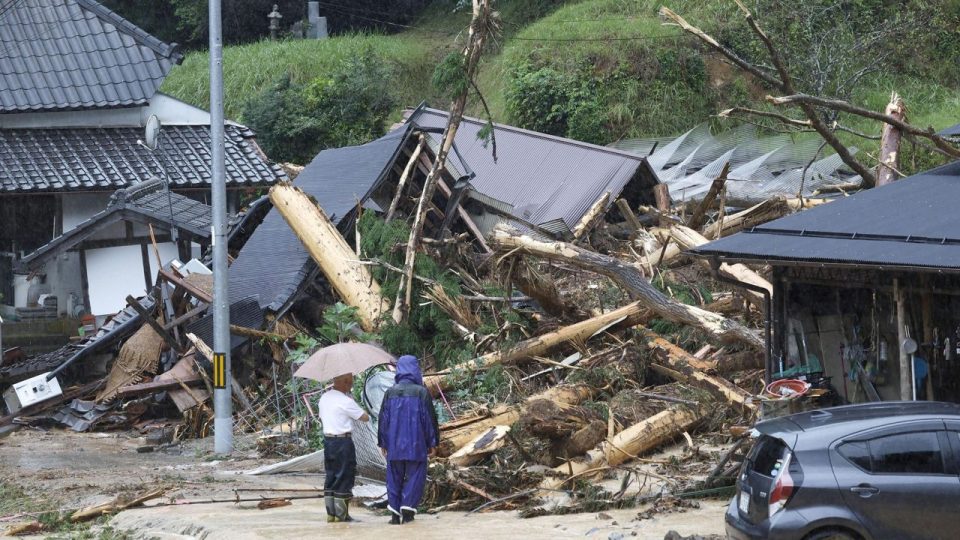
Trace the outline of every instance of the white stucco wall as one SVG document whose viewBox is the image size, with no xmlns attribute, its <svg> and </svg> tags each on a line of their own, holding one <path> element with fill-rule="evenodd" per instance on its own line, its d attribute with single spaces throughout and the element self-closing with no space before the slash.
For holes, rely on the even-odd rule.
<svg viewBox="0 0 960 540">
<path fill-rule="evenodd" d="M 85 254 L 88 289 L 92 313 L 97 316 L 113 314 L 124 308 L 126 295 L 140 296 L 146 292 L 143 269 L 142 254 L 140 245 L 133 245 L 87 250 Z M 160 243 L 158 246 L 163 264 L 177 258 L 177 247 L 172 243 Z M 156 276 L 158 269 L 152 248 L 149 251 L 151 275 Z"/>
<path fill-rule="evenodd" d="M 0 128 L 57 128 L 80 127 L 143 127 L 150 115 L 156 115 L 162 124 L 179 125 L 209 125 L 210 117 L 208 112 L 158 92 L 151 100 L 148 106 L 99 110 L 8 114 L 0 115 Z"/>
</svg>

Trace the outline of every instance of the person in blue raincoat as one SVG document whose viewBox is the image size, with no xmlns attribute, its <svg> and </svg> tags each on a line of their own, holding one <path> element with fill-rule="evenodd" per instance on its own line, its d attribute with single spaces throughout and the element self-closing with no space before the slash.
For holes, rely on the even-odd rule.
<svg viewBox="0 0 960 540">
<path fill-rule="evenodd" d="M 427 460 L 439 443 L 439 432 L 436 414 L 430 393 L 423 385 L 422 375 L 416 356 L 407 355 L 399 357 L 397 364 L 396 384 L 385 393 L 378 420 L 378 444 L 387 460 L 387 480 L 388 508 L 392 514 L 390 524 L 401 524 L 413 521 L 426 484 Z"/>
</svg>

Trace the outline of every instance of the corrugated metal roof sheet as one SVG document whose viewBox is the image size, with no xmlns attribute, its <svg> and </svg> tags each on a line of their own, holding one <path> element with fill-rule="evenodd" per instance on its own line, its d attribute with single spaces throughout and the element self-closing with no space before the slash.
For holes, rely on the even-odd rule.
<svg viewBox="0 0 960 540">
<path fill-rule="evenodd" d="M 232 303 L 251 295 L 257 297 L 261 308 L 278 311 L 292 298 L 315 266 L 302 244 L 278 212 L 272 209 L 251 236 L 229 269 L 230 297 Z M 384 177 L 409 134 L 409 129 L 401 129 L 372 142 L 358 146 L 324 150 L 298 175 L 294 183 L 310 196 L 314 197 L 336 225 L 356 207 L 358 199 L 361 203 Z"/>
<path fill-rule="evenodd" d="M 183 59 L 176 46 L 163 43 L 93 0 L 13 0 L 0 4 L 0 113 L 132 106 L 146 103 L 156 93 L 170 69 Z"/>
<path fill-rule="evenodd" d="M 848 264 L 875 266 L 900 266 L 926 268 L 960 269 L 960 214 L 957 210 L 957 203 L 960 199 L 960 162 L 955 162 L 881 187 L 868 190 L 783 218 L 699 247 L 692 252 L 704 256 L 720 256 L 728 259 Z"/>
<path fill-rule="evenodd" d="M 0 129 L 0 192 L 58 192 L 80 190 L 113 190 L 165 175 L 174 187 L 200 187 L 210 185 L 209 126 L 163 126 L 158 150 L 153 153 L 136 142 L 143 137 L 142 128 Z M 226 126 L 226 172 L 228 184 L 238 185 L 272 184 L 287 177 L 281 168 L 262 159 L 252 142 L 253 132 L 242 126 L 230 124 Z"/>
<path fill-rule="evenodd" d="M 472 187 L 482 195 L 511 205 L 515 217 L 542 227 L 560 224 L 558 232 L 566 232 L 573 228 L 594 203 L 606 192 L 611 192 L 611 205 L 625 186 L 635 175 L 644 158 L 627 152 L 503 125 L 495 124 L 498 160 L 494 162 L 491 151 L 477 135 L 486 123 L 480 120 L 465 117 L 458 130 L 455 143 L 465 162 L 477 174 L 471 181 Z M 448 112 L 422 107 L 411 115 L 408 121 L 426 128 L 446 128 Z"/>
</svg>

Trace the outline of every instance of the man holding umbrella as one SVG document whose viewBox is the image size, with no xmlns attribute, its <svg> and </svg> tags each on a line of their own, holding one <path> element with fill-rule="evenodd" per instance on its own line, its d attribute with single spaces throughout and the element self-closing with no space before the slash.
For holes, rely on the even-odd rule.
<svg viewBox="0 0 960 540">
<path fill-rule="evenodd" d="M 324 494 L 328 522 L 345 522 L 354 521 L 349 514 L 349 505 L 355 481 L 357 463 L 354 443 L 352 437 L 353 421 L 369 422 L 369 416 L 354 400 L 351 394 L 354 378 L 352 372 L 333 378 L 333 387 L 322 395 L 318 403 L 319 416 L 323 428 L 325 477 Z"/>
<path fill-rule="evenodd" d="M 423 385 L 422 377 L 417 358 L 409 355 L 400 357 L 397 363 L 396 384 L 385 393 L 378 419 L 378 444 L 387 460 L 387 480 L 388 508 L 392 514 L 390 524 L 400 524 L 413 521 L 425 486 L 427 469 L 427 458 L 439 444 L 439 433 L 436 415 L 431 395 Z"/>
<path fill-rule="evenodd" d="M 352 435 L 354 421 L 369 422 L 369 415 L 353 400 L 352 393 L 354 374 L 360 373 L 373 366 L 391 362 L 394 358 L 382 350 L 370 345 L 358 343 L 341 343 L 321 349 L 315 353 L 295 372 L 295 376 L 323 382 L 333 380 L 333 387 L 323 394 L 318 402 L 318 413 L 323 430 L 325 479 L 324 494 L 328 522 L 345 522 L 354 521 L 349 514 L 349 504 L 355 482 L 357 464 L 355 448 Z"/>
</svg>

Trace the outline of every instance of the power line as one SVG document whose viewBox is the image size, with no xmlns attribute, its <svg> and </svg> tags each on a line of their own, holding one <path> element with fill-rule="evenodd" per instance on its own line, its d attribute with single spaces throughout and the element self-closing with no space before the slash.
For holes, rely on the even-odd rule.
<svg viewBox="0 0 960 540">
<path fill-rule="evenodd" d="M 670 36 L 640 36 L 618 37 L 579 38 L 548 38 L 522 37 L 514 36 L 510 38 L 511 40 L 528 41 L 559 42 L 599 42 L 622 41 L 653 40 L 675 40 L 681 38 L 681 35 L 672 35 Z"/>
</svg>

